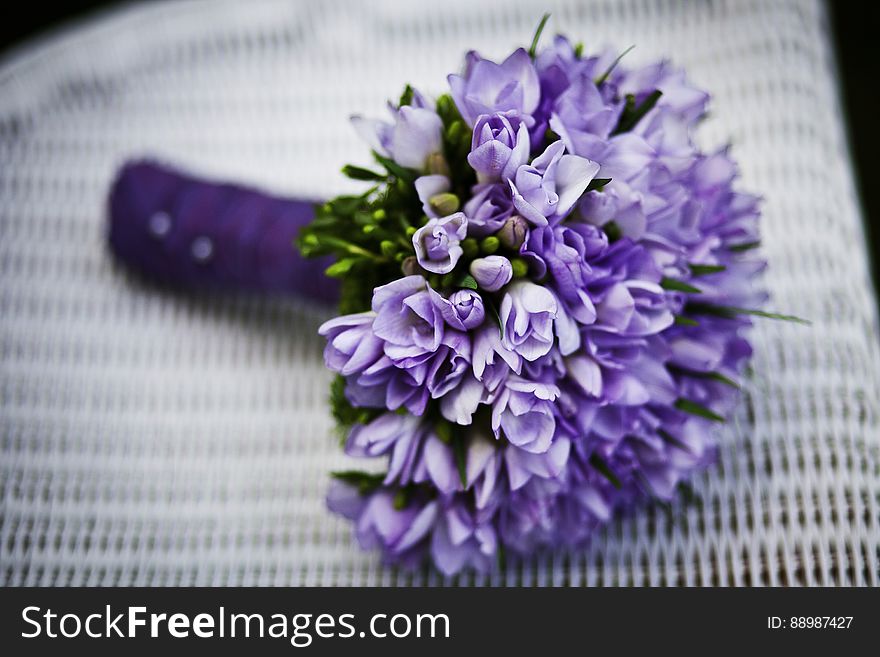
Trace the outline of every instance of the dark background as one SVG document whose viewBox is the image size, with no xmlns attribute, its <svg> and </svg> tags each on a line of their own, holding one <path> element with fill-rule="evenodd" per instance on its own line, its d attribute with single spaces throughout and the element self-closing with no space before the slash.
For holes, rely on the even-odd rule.
<svg viewBox="0 0 880 657">
<path fill-rule="evenodd" d="M 866 237 L 871 254 L 875 288 L 880 289 L 880 268 L 878 264 L 878 242 L 880 235 L 880 157 L 880 72 L 880 4 L 861 0 L 828 0 L 829 14 L 834 32 L 851 148 L 855 159 L 857 183 L 862 200 L 866 225 Z M 8 14 L 0 24 L 0 57 L 11 46 L 68 20 L 80 18 L 103 8 L 120 2 L 70 0 L 50 7 L 45 2 L 31 5 L 15 3 L 15 19 Z"/>
</svg>

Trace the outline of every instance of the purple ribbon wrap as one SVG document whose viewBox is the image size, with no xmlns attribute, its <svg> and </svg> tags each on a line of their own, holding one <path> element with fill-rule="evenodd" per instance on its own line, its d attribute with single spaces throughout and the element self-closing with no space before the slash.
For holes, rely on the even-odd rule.
<svg viewBox="0 0 880 657">
<path fill-rule="evenodd" d="M 331 306 L 338 301 L 338 282 L 324 275 L 324 270 L 333 258 L 304 259 L 293 243 L 301 227 L 309 223 L 314 215 L 314 202 L 276 197 L 243 186 L 204 181 L 152 162 L 136 161 L 124 165 L 114 182 L 109 199 L 109 241 L 112 251 L 123 264 L 150 279 L 177 288 L 293 295 Z"/>
</svg>

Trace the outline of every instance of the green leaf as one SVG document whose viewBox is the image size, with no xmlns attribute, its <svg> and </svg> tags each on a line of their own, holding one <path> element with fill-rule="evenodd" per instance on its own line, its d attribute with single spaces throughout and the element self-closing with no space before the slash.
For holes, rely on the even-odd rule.
<svg viewBox="0 0 880 657">
<path fill-rule="evenodd" d="M 720 373 L 716 372 L 711 372 L 705 377 L 714 380 L 734 388 L 739 389 L 740 385 L 734 380 L 727 377 Z"/>
<path fill-rule="evenodd" d="M 377 162 L 383 165 L 387 171 L 398 179 L 407 182 L 413 182 L 418 176 L 418 172 L 401 166 L 389 158 L 382 155 L 377 152 L 373 151 L 373 155 Z"/>
<path fill-rule="evenodd" d="M 617 125 L 611 134 L 612 136 L 632 130 L 638 123 L 656 104 L 662 95 L 661 90 L 654 90 L 638 105 L 635 104 L 635 96 L 631 94 L 627 94 L 625 105 Z"/>
<path fill-rule="evenodd" d="M 602 229 L 605 233 L 608 238 L 609 242 L 613 243 L 618 240 L 623 236 L 623 232 L 617 223 L 613 221 L 610 221 L 602 226 Z"/>
<path fill-rule="evenodd" d="M 622 489 L 622 484 L 618 476 L 610 469 L 608 465 L 597 453 L 593 453 L 589 459 L 589 463 L 613 485 L 616 489 Z"/>
<path fill-rule="evenodd" d="M 348 470 L 346 471 L 335 471 L 330 473 L 332 477 L 357 488 L 359 493 L 363 495 L 373 491 L 381 486 L 385 477 L 385 474 L 377 474 L 354 470 Z"/>
<path fill-rule="evenodd" d="M 618 56 L 605 71 L 603 74 L 596 78 L 594 82 L 596 86 L 601 86 L 607 79 L 609 75 L 613 72 L 614 68 L 618 65 L 622 58 L 634 49 L 636 45 L 631 45 Z"/>
<path fill-rule="evenodd" d="M 690 448 L 677 438 L 672 435 L 668 432 L 663 429 L 657 429 L 658 435 L 666 442 L 684 451 L 691 452 Z"/>
<path fill-rule="evenodd" d="M 683 292 L 685 293 L 700 294 L 702 291 L 698 288 L 676 279 L 668 278 L 664 277 L 660 283 L 661 287 L 667 290 Z"/>
<path fill-rule="evenodd" d="M 754 309 L 718 305 L 703 303 L 688 303 L 686 309 L 689 312 L 710 315 L 730 319 L 736 318 L 739 315 L 747 315 L 782 321 L 786 321 L 806 325 L 811 325 L 810 321 L 796 316 Z"/>
<path fill-rule="evenodd" d="M 400 98 L 398 105 L 400 107 L 410 105 L 412 104 L 414 93 L 413 87 L 409 84 L 407 84 Z"/>
<path fill-rule="evenodd" d="M 529 51 L 529 56 L 533 59 L 535 58 L 538 44 L 542 33 L 550 17 L 550 13 L 545 13 L 536 29 Z"/>
<path fill-rule="evenodd" d="M 732 252 L 743 252 L 757 248 L 761 245 L 760 241 L 755 241 L 729 246 L 728 250 Z"/>
<path fill-rule="evenodd" d="M 674 405 L 677 409 L 687 413 L 717 422 L 723 422 L 726 420 L 723 417 L 715 413 L 710 409 L 694 401 L 682 398 L 679 398 Z"/>
<path fill-rule="evenodd" d="M 613 180 L 610 178 L 594 178 L 589 184 L 584 192 L 597 191 L 601 191 L 606 185 Z"/>
<path fill-rule="evenodd" d="M 726 270 L 725 265 L 705 265 L 689 263 L 688 266 L 693 277 L 697 277 L 721 272 Z"/>
<path fill-rule="evenodd" d="M 667 365 L 668 371 L 684 376 L 701 379 L 710 379 L 722 383 L 731 387 L 739 389 L 740 385 L 732 379 L 718 372 L 701 372 L 671 365 Z"/>
<path fill-rule="evenodd" d="M 403 510 L 408 506 L 409 502 L 409 491 L 405 488 L 400 488 L 395 494 L 393 498 L 393 507 L 397 510 Z"/>
<path fill-rule="evenodd" d="M 694 327 L 699 326 L 699 322 L 693 319 L 687 317 L 681 316 L 675 316 L 674 320 L 674 324 L 678 325 Z"/>
<path fill-rule="evenodd" d="M 356 262 L 358 262 L 359 258 L 350 257 L 348 258 L 344 258 L 330 265 L 325 271 L 325 275 L 329 277 L 339 277 L 348 273 Z"/>
<path fill-rule="evenodd" d="M 764 311 L 755 309 L 750 309 L 731 307 L 729 309 L 737 314 L 742 314 L 760 317 L 768 319 L 791 322 L 811 326 L 811 321 L 792 315 Z"/>
<path fill-rule="evenodd" d="M 387 176 L 371 170 L 349 164 L 344 166 L 341 171 L 346 176 L 351 179 L 366 181 L 376 181 L 385 180 Z"/>
<path fill-rule="evenodd" d="M 478 284 L 474 278 L 474 277 L 469 274 L 467 274 L 458 282 L 457 287 L 464 288 L 474 290 L 478 289 Z"/>
</svg>

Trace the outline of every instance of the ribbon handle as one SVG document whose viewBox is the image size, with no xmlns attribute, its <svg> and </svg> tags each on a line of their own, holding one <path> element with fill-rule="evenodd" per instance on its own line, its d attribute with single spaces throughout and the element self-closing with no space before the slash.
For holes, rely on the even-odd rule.
<svg viewBox="0 0 880 657">
<path fill-rule="evenodd" d="M 296 295 L 329 305 L 338 301 L 338 282 L 324 275 L 324 269 L 333 262 L 331 258 L 307 259 L 301 257 L 293 243 L 299 229 L 314 217 L 314 202 L 276 197 L 243 186 L 205 181 L 153 162 L 134 160 L 121 169 L 112 187 L 109 202 L 109 243 L 112 251 L 123 264 L 152 280 L 178 288 Z"/>
</svg>

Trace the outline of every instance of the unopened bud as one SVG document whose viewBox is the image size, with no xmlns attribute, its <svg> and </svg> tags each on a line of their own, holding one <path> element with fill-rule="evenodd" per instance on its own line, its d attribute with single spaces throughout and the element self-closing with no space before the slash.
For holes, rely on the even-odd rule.
<svg viewBox="0 0 880 657">
<path fill-rule="evenodd" d="M 435 175 L 442 175 L 448 177 L 450 176 L 450 169 L 442 153 L 432 153 L 427 159 L 426 164 L 427 173 Z"/>
<path fill-rule="evenodd" d="M 484 238 L 480 244 L 480 249 L 482 253 L 489 255 L 494 254 L 500 247 L 500 241 L 498 237 L 493 236 L 489 236 Z"/>
<path fill-rule="evenodd" d="M 383 255 L 387 257 L 393 257 L 397 250 L 397 247 L 393 241 L 389 240 L 383 240 L 380 244 L 380 248 Z"/>
<path fill-rule="evenodd" d="M 468 260 L 475 258 L 479 253 L 479 244 L 475 238 L 467 238 L 461 242 L 464 257 Z"/>
<path fill-rule="evenodd" d="M 421 271 L 415 256 L 409 256 L 404 259 L 401 266 L 401 270 L 404 276 L 410 276 L 415 275 L 420 273 Z"/>
<path fill-rule="evenodd" d="M 497 234 L 498 239 L 506 248 L 517 251 L 525 241 L 528 233 L 528 226 L 526 220 L 522 217 L 518 215 L 514 215 L 508 218 Z"/>
<path fill-rule="evenodd" d="M 520 258 L 513 258 L 511 262 L 513 277 L 521 278 L 527 275 L 528 271 L 528 263 L 524 259 Z"/>
<path fill-rule="evenodd" d="M 446 192 L 434 195 L 429 200 L 430 206 L 438 216 L 445 217 L 458 211 L 460 204 L 459 198 L 454 194 Z"/>
<path fill-rule="evenodd" d="M 510 261 L 503 256 L 491 255 L 486 257 L 476 259 L 471 263 L 469 271 L 481 289 L 493 292 L 499 290 L 511 280 L 513 272 Z"/>
</svg>

